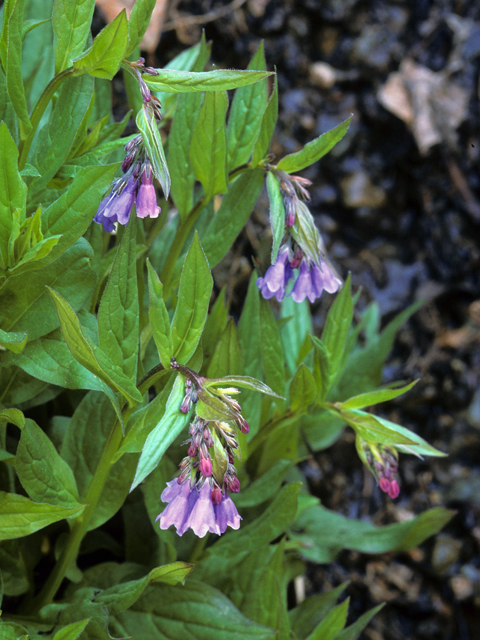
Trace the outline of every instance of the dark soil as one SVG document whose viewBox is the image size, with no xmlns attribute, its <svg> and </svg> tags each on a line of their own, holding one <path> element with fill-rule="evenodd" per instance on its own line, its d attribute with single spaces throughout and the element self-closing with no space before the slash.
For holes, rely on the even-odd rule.
<svg viewBox="0 0 480 640">
<path fill-rule="evenodd" d="M 245 68 L 262 38 L 269 68 L 277 67 L 280 101 L 280 120 L 273 149 L 278 158 L 354 114 L 349 134 L 335 150 L 302 174 L 312 180 L 312 208 L 333 262 L 343 277 L 351 270 L 354 288 L 362 287 L 360 309 L 373 299 L 379 303 L 384 323 L 420 297 L 426 302 L 400 333 L 385 373 L 385 381 L 422 378 L 405 399 L 387 406 L 386 415 L 419 433 L 450 456 L 446 459 L 421 461 L 403 455 L 401 461 L 402 495 L 393 503 L 382 495 L 364 471 L 348 434 L 330 450 L 319 453 L 308 463 L 321 474 L 321 484 L 312 486 L 326 505 L 352 517 L 369 517 L 378 524 L 400 521 L 435 505 L 457 509 L 457 515 L 439 536 L 411 552 L 396 556 L 370 556 L 344 551 L 332 566 L 308 566 L 307 594 L 325 590 L 350 579 L 351 621 L 380 601 L 389 603 L 361 636 L 370 640 L 474 640 L 480 637 L 480 491 L 480 243 L 479 114 L 480 0 L 418 0 L 393 2 L 350 0 L 251 0 L 230 15 L 205 25 L 207 39 L 213 40 L 213 61 L 222 67 Z M 443 131 L 440 141 L 422 154 L 407 124 L 380 104 L 378 90 L 407 58 L 436 74 L 445 74 L 447 87 L 456 82 L 466 99 L 458 128 Z M 255 219 L 239 241 L 238 254 L 243 257 L 217 273 L 217 280 L 227 279 L 232 298 L 245 287 L 250 272 L 249 256 L 259 251 L 258 231 L 266 228 L 266 207 L 258 206 Z M 195 24 L 164 33 L 153 62 L 161 66 L 188 44 L 197 42 L 201 29 Z M 205 0 L 179 2 L 176 10 L 198 16 L 226 3 Z M 336 75 L 316 78 L 312 76 L 314 63 L 326 62 Z M 315 316 L 319 330 L 330 300 L 322 299 Z M 456 61 L 456 69 L 447 75 L 447 68 Z"/>
</svg>

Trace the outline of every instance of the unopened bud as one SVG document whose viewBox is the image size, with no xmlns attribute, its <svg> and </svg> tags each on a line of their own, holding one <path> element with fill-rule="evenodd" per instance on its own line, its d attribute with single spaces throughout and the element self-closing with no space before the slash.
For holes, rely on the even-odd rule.
<svg viewBox="0 0 480 640">
<path fill-rule="evenodd" d="M 238 479 L 238 478 L 235 477 L 228 485 L 228 489 L 230 492 L 237 493 L 240 491 L 240 483 Z"/>
<path fill-rule="evenodd" d="M 212 490 L 210 498 L 214 506 L 215 506 L 219 505 L 223 497 L 222 492 L 218 487 L 216 487 Z"/>
<path fill-rule="evenodd" d="M 391 499 L 393 499 L 397 498 L 400 492 L 400 488 L 398 482 L 394 479 L 393 479 L 390 484 L 390 488 L 389 489 L 388 494 Z"/>
<path fill-rule="evenodd" d="M 188 449 L 188 456 L 192 458 L 197 456 L 197 448 L 192 444 L 191 444 Z"/>
<path fill-rule="evenodd" d="M 202 457 L 199 465 L 200 473 L 205 477 L 210 477 L 212 474 L 212 464 L 210 458 L 204 458 Z"/>
<path fill-rule="evenodd" d="M 391 482 L 387 478 L 383 477 L 379 479 L 379 485 L 381 490 L 386 493 L 389 493 L 391 489 Z"/>
</svg>

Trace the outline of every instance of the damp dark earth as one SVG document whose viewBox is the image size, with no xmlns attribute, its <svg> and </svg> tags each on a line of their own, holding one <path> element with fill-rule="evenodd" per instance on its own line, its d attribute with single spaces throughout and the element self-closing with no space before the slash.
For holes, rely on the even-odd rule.
<svg viewBox="0 0 480 640">
<path fill-rule="evenodd" d="M 345 549 L 331 565 L 310 564 L 305 580 L 290 591 L 293 603 L 303 590 L 308 596 L 349 581 L 345 594 L 351 598 L 349 621 L 380 602 L 388 603 L 361 635 L 367 640 L 475 640 L 480 622 L 480 232 L 479 117 L 480 5 L 478 1 L 363 2 L 356 0 L 296 1 L 252 0 L 227 4 L 207 1 L 174 3 L 167 9 L 166 29 L 150 62 L 161 66 L 184 48 L 198 41 L 202 27 L 213 42 L 212 60 L 227 68 L 245 68 L 263 38 L 268 67 L 277 66 L 281 114 L 273 150 L 280 158 L 354 114 L 348 135 L 330 154 L 301 174 L 312 181 L 312 209 L 336 271 L 343 278 L 351 271 L 354 290 L 360 289 L 359 312 L 374 299 L 379 305 L 382 325 L 418 299 L 424 302 L 400 332 L 384 374 L 384 381 L 421 379 L 406 396 L 382 406 L 382 415 L 415 431 L 449 456 L 442 459 L 401 458 L 401 496 L 394 502 L 381 493 L 355 453 L 353 432 L 346 431 L 333 447 L 311 455 L 300 465 L 306 482 L 324 505 L 345 515 L 383 525 L 404 521 L 432 506 L 448 506 L 457 514 L 438 536 L 405 554 L 372 556 Z M 268 198 L 261 196 L 254 215 L 227 258 L 214 271 L 216 287 L 226 286 L 234 308 L 243 298 L 261 241 L 268 232 Z M 331 298 L 324 296 L 315 308 L 316 329 L 320 332 Z M 122 89 L 119 83 L 117 108 L 122 112 Z"/>
</svg>

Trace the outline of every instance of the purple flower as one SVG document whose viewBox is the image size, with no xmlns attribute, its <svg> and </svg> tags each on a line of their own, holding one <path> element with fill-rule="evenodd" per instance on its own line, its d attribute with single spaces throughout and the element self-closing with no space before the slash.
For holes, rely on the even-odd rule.
<svg viewBox="0 0 480 640">
<path fill-rule="evenodd" d="M 137 216 L 141 218 L 149 217 L 154 218 L 158 217 L 161 210 L 157 205 L 157 201 L 156 194 L 152 179 L 152 174 L 150 170 L 145 169 L 142 173 L 141 182 L 138 189 L 138 194 L 136 200 L 136 208 Z"/>
<path fill-rule="evenodd" d="M 336 277 L 325 262 L 321 260 L 321 268 L 314 263 L 310 263 L 303 259 L 300 268 L 300 273 L 292 289 L 291 294 L 294 301 L 298 303 L 302 302 L 307 298 L 313 303 L 316 299 L 320 297 L 324 289 L 329 293 L 333 293 L 337 291 L 341 283 L 340 279 Z"/>
<path fill-rule="evenodd" d="M 167 483 L 167 488 L 162 492 L 161 499 L 169 504 L 155 520 L 160 520 L 160 529 L 167 529 L 172 525 L 176 526 L 177 534 L 181 536 L 190 528 L 199 537 L 203 537 L 208 531 L 220 535 L 225 532 L 227 525 L 238 530 L 241 518 L 233 502 L 226 491 L 218 504 L 214 504 L 211 494 L 217 490 L 211 488 L 209 482 L 204 483 L 201 489 L 191 488 L 189 480 L 179 485 L 177 478 Z M 217 497 L 215 493 L 214 498 L 217 503 Z"/>
<path fill-rule="evenodd" d="M 274 295 L 279 302 L 284 298 L 285 292 L 285 288 L 289 280 L 294 277 L 292 269 L 289 262 L 289 252 L 287 247 L 284 247 L 279 253 L 275 263 L 268 268 L 264 276 L 257 279 L 256 283 L 262 295 L 266 299 L 271 299 Z"/>
<path fill-rule="evenodd" d="M 105 198 L 100 204 L 98 211 L 93 220 L 99 224 L 103 224 L 105 230 L 109 232 L 113 230 L 113 223 L 118 222 L 123 225 L 127 224 L 130 216 L 131 210 L 135 201 L 136 196 L 137 180 L 131 175 L 121 192 L 116 191 L 115 187 L 110 195 Z"/>
</svg>

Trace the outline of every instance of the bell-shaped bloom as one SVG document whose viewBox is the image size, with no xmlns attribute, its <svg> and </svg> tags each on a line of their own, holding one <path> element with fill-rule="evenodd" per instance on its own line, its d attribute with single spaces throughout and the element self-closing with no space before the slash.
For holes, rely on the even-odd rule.
<svg viewBox="0 0 480 640">
<path fill-rule="evenodd" d="M 288 248 L 284 247 L 279 253 L 275 263 L 268 268 L 264 276 L 257 279 L 256 283 L 262 295 L 266 299 L 271 299 L 274 295 L 279 302 L 285 297 L 285 288 L 289 280 L 294 277 L 292 269 L 289 263 L 289 255 Z"/>
<path fill-rule="evenodd" d="M 241 518 L 233 502 L 226 491 L 217 505 L 213 503 L 218 501 L 218 497 L 215 493 L 213 502 L 211 494 L 217 490 L 211 488 L 209 483 L 205 482 L 201 488 L 191 487 L 189 481 L 178 484 L 177 478 L 167 483 L 167 488 L 162 492 L 161 499 L 169 504 L 155 520 L 160 520 L 160 529 L 167 529 L 174 524 L 178 535 L 182 536 L 188 529 L 192 529 L 198 537 L 204 537 L 208 531 L 220 535 L 225 532 L 227 525 L 238 530 Z"/>
<path fill-rule="evenodd" d="M 312 303 L 319 298 L 324 290 L 329 293 L 333 293 L 337 291 L 341 284 L 341 280 L 335 276 L 331 270 L 325 262 L 321 260 L 321 268 L 316 264 L 307 262 L 304 258 L 300 266 L 300 272 L 291 292 L 292 299 L 298 303 L 303 302 L 307 297 Z"/>
<path fill-rule="evenodd" d="M 127 225 L 132 208 L 135 202 L 137 186 L 137 180 L 131 175 L 120 193 L 114 189 L 111 194 L 103 199 L 93 220 L 99 224 L 103 224 L 105 230 L 109 232 L 113 230 L 113 223 L 117 222 L 123 225 Z"/>
<path fill-rule="evenodd" d="M 136 212 L 138 217 L 143 218 L 148 216 L 152 218 L 157 218 L 161 210 L 157 203 L 155 188 L 153 184 L 151 171 L 145 169 L 142 173 L 141 181 L 138 189 L 138 193 L 136 199 Z"/>
</svg>

